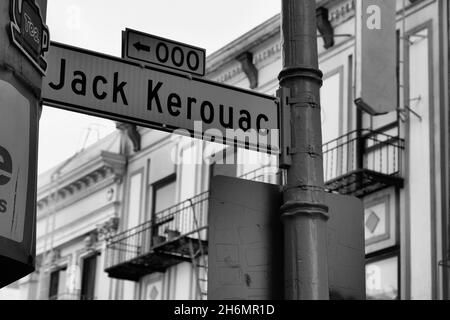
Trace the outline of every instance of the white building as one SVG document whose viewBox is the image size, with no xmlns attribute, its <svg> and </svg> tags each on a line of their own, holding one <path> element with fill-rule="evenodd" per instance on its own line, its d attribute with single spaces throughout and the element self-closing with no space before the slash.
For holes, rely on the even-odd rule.
<svg viewBox="0 0 450 320">
<path fill-rule="evenodd" d="M 38 271 L 19 281 L 22 298 L 93 299 L 198 299 L 203 297 L 206 260 L 207 193 L 211 174 L 225 174 L 274 183 L 278 182 L 277 158 L 239 149 L 237 155 L 238 165 L 211 164 L 200 159 L 213 159 L 224 147 L 131 125 L 119 124 L 116 132 L 39 177 L 37 241 Z M 354 106 L 357 58 L 355 47 L 355 0 L 317 1 L 319 7 L 325 7 L 334 30 L 334 45 L 326 49 L 320 37 L 319 44 L 320 69 L 324 72 L 324 84 L 321 92 L 325 183 L 329 190 L 360 197 L 365 203 L 366 285 L 368 298 L 403 299 L 449 299 L 449 244 L 448 77 L 448 2 L 441 0 L 405 1 L 406 6 L 403 11 L 402 1 L 397 1 L 397 64 L 388 67 L 396 68 L 399 100 L 395 110 L 383 116 L 372 116 Z M 278 87 L 278 75 L 281 69 L 280 18 L 278 14 L 207 57 L 206 77 L 212 80 L 273 95 Z"/>
</svg>

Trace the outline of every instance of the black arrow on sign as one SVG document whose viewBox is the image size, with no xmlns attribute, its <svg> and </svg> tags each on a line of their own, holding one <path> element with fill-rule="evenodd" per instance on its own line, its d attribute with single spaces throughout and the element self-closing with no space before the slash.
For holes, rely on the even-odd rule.
<svg viewBox="0 0 450 320">
<path fill-rule="evenodd" d="M 150 52 L 150 46 L 145 45 L 143 44 L 139 41 L 133 44 L 133 46 L 139 51 L 143 51 Z"/>
</svg>

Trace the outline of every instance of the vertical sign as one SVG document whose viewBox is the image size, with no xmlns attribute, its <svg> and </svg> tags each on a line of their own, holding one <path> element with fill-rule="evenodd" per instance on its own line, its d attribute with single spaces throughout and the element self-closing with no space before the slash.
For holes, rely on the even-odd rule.
<svg viewBox="0 0 450 320">
<path fill-rule="evenodd" d="M 47 4 L 47 0 L 10 0 L 0 2 L 0 288 L 9 284 L 21 278 L 34 271 L 35 265 L 37 162 L 38 123 L 39 115 L 39 98 L 41 94 L 42 78 L 46 71 L 47 65 L 44 56 L 48 48 L 49 38 L 48 29 L 44 22 L 44 16 Z"/>
<path fill-rule="evenodd" d="M 396 0 L 361 0 L 356 2 L 356 29 L 357 41 L 356 45 L 357 55 L 357 82 L 357 93 L 355 102 L 358 107 L 372 115 L 378 115 L 387 113 L 397 109 L 396 41 L 396 31 L 395 27 L 396 11 Z"/>
<path fill-rule="evenodd" d="M 20 82 L 9 72 L 0 69 L 0 271 L 0 288 L 21 278 L 34 271 L 35 255 L 36 200 L 37 172 L 38 108 L 38 103 L 35 97 L 24 88 Z"/>
<path fill-rule="evenodd" d="M 2 112 L 0 119 L 0 236 L 7 238 L 19 243 L 23 241 L 27 199 L 29 157 L 30 155 L 29 149 L 30 141 L 29 137 L 30 129 L 30 102 L 15 88 L 7 82 L 0 79 L 0 108 Z M 20 136 L 20 140 L 14 138 Z"/>
</svg>

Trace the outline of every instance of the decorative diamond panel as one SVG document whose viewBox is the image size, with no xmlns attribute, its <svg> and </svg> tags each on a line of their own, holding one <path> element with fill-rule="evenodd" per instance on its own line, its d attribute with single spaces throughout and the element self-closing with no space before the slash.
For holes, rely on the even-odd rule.
<svg viewBox="0 0 450 320">
<path fill-rule="evenodd" d="M 373 233 L 376 229 L 377 225 L 378 226 L 380 219 L 374 211 L 370 211 L 370 213 L 368 217 L 365 222 L 365 225 L 368 230 L 373 234 Z"/>
</svg>

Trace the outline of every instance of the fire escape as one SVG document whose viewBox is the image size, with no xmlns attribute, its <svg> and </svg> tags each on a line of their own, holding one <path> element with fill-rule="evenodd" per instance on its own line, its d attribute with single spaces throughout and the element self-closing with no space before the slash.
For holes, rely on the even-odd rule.
<svg viewBox="0 0 450 320">
<path fill-rule="evenodd" d="M 398 137 L 381 132 L 366 130 L 356 130 L 327 143 L 323 145 L 324 173 L 325 186 L 329 191 L 358 197 L 362 197 L 379 190 L 392 186 L 403 187 L 403 181 L 401 171 L 402 155 L 404 147 L 404 141 Z"/>
<path fill-rule="evenodd" d="M 108 239 L 106 252 L 105 271 L 112 278 L 134 281 L 138 281 L 143 276 L 156 272 L 163 272 L 168 268 L 182 262 L 191 262 L 195 268 L 198 282 L 205 282 L 198 287 L 200 295 L 206 294 L 206 275 L 207 267 L 206 263 L 207 247 L 207 217 L 208 193 L 206 192 L 155 214 L 155 218 L 134 228 L 127 230 Z"/>
</svg>

